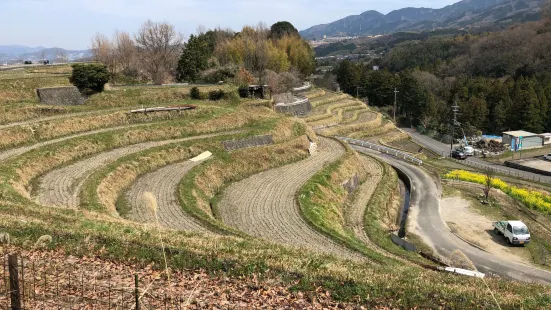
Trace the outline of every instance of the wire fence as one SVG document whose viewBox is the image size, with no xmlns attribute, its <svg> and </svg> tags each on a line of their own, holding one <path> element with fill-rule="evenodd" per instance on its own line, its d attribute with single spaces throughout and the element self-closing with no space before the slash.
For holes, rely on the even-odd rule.
<svg viewBox="0 0 551 310">
<path fill-rule="evenodd" d="M 185 309 L 188 301 L 182 296 L 176 298 L 166 280 L 149 277 L 139 277 L 137 273 L 133 274 L 123 274 L 99 269 L 91 270 L 82 270 L 78 264 L 57 264 L 43 259 L 39 260 L 11 254 L 2 256 L 2 280 L 0 284 L 0 308 L 13 310 L 32 309 Z"/>
</svg>

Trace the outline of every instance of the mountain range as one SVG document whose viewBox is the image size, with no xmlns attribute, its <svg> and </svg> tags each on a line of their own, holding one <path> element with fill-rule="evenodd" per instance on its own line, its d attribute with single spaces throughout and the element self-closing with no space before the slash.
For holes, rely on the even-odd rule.
<svg viewBox="0 0 551 310">
<path fill-rule="evenodd" d="M 432 30 L 440 28 L 456 28 L 460 29 L 481 26 L 498 23 L 510 24 L 516 22 L 536 20 L 540 17 L 542 7 L 547 0 L 464 0 L 440 9 L 420 8 L 409 7 L 393 11 L 385 15 L 377 11 L 372 10 L 356 15 L 349 16 L 334 22 L 314 26 L 299 32 L 304 38 L 312 40 L 321 39 L 325 36 L 330 37 L 339 37 L 387 34 L 400 31 L 415 31 Z"/>
<path fill-rule="evenodd" d="M 27 60 L 34 61 L 42 60 L 44 58 L 54 62 L 60 58 L 65 58 L 66 61 L 75 61 L 92 57 L 92 53 L 91 50 L 68 50 L 61 48 L 47 48 L 39 46 L 40 47 L 31 47 L 19 45 L 0 45 L 0 63 L 11 63 L 25 61 Z"/>
</svg>

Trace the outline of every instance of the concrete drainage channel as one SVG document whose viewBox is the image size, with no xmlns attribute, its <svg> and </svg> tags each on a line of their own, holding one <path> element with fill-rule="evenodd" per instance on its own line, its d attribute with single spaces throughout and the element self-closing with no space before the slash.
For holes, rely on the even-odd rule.
<svg viewBox="0 0 551 310">
<path fill-rule="evenodd" d="M 400 222 L 400 228 L 397 235 L 392 233 L 391 237 L 393 242 L 408 251 L 417 252 L 417 249 L 415 245 L 403 239 L 406 235 L 406 227 L 407 219 L 410 207 L 411 189 L 411 182 L 407 175 L 398 168 L 392 167 L 396 171 L 400 181 L 404 185 L 403 187 L 404 203 L 401 210 L 399 224 Z"/>
</svg>

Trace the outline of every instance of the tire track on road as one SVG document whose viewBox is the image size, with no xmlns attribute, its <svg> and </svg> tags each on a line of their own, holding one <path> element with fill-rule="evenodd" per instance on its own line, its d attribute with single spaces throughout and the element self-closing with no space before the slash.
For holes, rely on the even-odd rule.
<svg viewBox="0 0 551 310">
<path fill-rule="evenodd" d="M 142 223 L 156 223 L 157 220 L 152 210 L 147 207 L 147 204 L 143 196 L 145 192 L 150 192 L 156 197 L 158 206 L 157 217 L 160 225 L 173 229 L 198 231 L 203 232 L 209 232 L 200 223 L 182 209 L 177 196 L 177 192 L 178 186 L 183 177 L 194 167 L 202 163 L 204 161 L 194 162 L 187 161 L 169 165 L 158 170 L 144 175 L 136 181 L 125 195 L 126 200 L 132 208 L 128 215 L 129 219 Z"/>
<path fill-rule="evenodd" d="M 227 224 L 236 228 L 250 235 L 285 244 L 302 247 L 315 251 L 356 260 L 366 259 L 361 254 L 353 251 L 335 242 L 328 237 L 314 230 L 301 215 L 295 196 L 302 185 L 312 177 L 327 164 L 335 161 L 345 154 L 345 150 L 338 142 L 325 138 L 321 138 L 318 153 L 302 161 L 255 175 L 232 185 L 226 190 L 218 206 L 221 219 Z"/>
<path fill-rule="evenodd" d="M 79 161 L 75 163 L 52 171 L 43 176 L 39 180 L 38 193 L 36 197 L 39 203 L 45 206 L 53 206 L 73 208 L 77 208 L 79 204 L 79 192 L 86 179 L 96 170 L 117 160 L 125 156 L 152 148 L 175 143 L 237 133 L 241 131 L 232 131 L 227 132 L 202 135 L 178 139 L 140 143 L 107 151 Z"/>
</svg>

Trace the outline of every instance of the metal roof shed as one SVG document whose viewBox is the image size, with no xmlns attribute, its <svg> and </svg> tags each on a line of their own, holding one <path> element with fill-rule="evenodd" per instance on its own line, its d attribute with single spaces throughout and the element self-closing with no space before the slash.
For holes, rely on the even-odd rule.
<svg viewBox="0 0 551 310">
<path fill-rule="evenodd" d="M 543 146 L 544 141 L 543 137 L 537 134 L 521 130 L 513 131 L 503 132 L 503 136 L 502 141 L 503 144 L 511 145 L 513 139 L 517 139 L 522 138 L 522 149 L 526 149 L 539 148 Z"/>
</svg>

